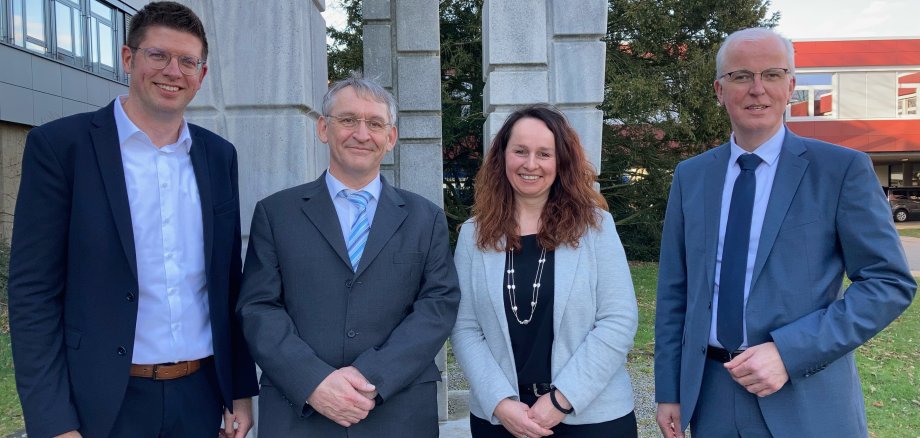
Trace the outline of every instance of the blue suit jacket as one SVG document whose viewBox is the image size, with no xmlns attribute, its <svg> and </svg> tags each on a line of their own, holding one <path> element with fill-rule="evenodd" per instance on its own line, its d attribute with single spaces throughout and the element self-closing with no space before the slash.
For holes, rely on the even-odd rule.
<svg viewBox="0 0 920 438">
<path fill-rule="evenodd" d="M 9 277 L 10 322 L 17 383 L 29 437 L 48 437 L 78 428 L 84 437 L 107 436 L 115 420 L 128 383 L 137 314 L 138 281 L 132 223 L 112 103 L 97 112 L 66 117 L 34 129 L 28 135 L 22 165 L 22 176 L 15 214 Z M 207 282 L 216 369 L 222 400 L 229 407 L 234 399 L 257 394 L 254 364 L 248 353 L 234 312 L 241 276 L 241 246 L 236 151 L 229 142 L 202 128 L 189 124 L 193 144 L 190 152 L 201 200 Z"/>
<path fill-rule="evenodd" d="M 764 220 L 746 310 L 747 332 L 750 346 L 774 341 L 791 379 L 778 392 L 757 401 L 773 436 L 867 436 L 864 403 L 853 351 L 885 327 L 909 306 L 916 288 L 892 222 L 890 210 L 868 157 L 863 153 L 811 139 L 801 138 L 787 130 Z M 681 404 L 682 428 L 687 427 L 698 399 L 709 336 L 722 191 L 730 152 L 728 143 L 680 163 L 675 171 L 663 231 L 658 290 L 655 357 L 656 401 Z M 844 292 L 841 284 L 845 273 L 853 282 Z"/>
</svg>

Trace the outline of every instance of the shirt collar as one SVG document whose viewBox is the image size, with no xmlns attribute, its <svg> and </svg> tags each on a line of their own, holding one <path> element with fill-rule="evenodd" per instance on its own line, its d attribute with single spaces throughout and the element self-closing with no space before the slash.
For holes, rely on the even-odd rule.
<svg viewBox="0 0 920 438">
<path fill-rule="evenodd" d="M 114 102 L 114 114 L 119 140 L 119 144 L 123 145 L 127 140 L 139 134 L 145 141 L 150 142 L 149 136 L 134 124 L 127 115 L 123 107 L 123 101 L 129 97 L 126 95 L 121 95 L 116 98 Z M 178 140 L 175 144 L 181 146 L 189 154 L 192 143 L 187 121 L 183 118 L 182 126 Z"/>
<path fill-rule="evenodd" d="M 325 173 L 325 181 L 331 198 L 336 198 L 342 190 L 346 190 L 346 193 L 363 190 L 367 192 L 375 199 L 379 201 L 382 188 L 382 182 L 379 174 L 374 178 L 365 186 L 357 190 L 353 190 L 332 175 L 328 170 Z"/>
<path fill-rule="evenodd" d="M 762 159 L 764 164 L 772 167 L 776 164 L 782 147 L 786 131 L 785 125 L 781 125 L 779 130 L 775 134 L 762 144 L 756 148 L 753 153 Z M 731 150 L 730 163 L 735 166 L 738 157 L 749 152 L 736 145 L 733 133 L 730 140 Z"/>
</svg>

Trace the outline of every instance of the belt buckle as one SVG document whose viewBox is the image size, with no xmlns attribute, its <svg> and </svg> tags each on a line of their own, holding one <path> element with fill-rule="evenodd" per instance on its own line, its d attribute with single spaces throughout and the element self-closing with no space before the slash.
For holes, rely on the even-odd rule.
<svg viewBox="0 0 920 438">
<path fill-rule="evenodd" d="M 535 396 L 539 398 L 541 395 L 539 392 L 538 385 L 535 383 L 534 382 L 531 386 L 533 392 Z"/>
<path fill-rule="evenodd" d="M 160 364 L 154 364 L 152 367 L 152 374 L 151 376 L 152 380 L 159 380 L 158 377 L 158 370 L 160 366 Z"/>
<path fill-rule="evenodd" d="M 736 357 L 740 355 L 745 351 L 743 350 L 737 350 L 730 352 L 726 350 L 727 354 L 728 360 L 729 361 L 733 360 Z"/>
</svg>

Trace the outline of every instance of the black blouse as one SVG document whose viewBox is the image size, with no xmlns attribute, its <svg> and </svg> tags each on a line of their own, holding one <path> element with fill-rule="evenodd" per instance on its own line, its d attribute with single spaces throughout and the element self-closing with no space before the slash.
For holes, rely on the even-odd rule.
<svg viewBox="0 0 920 438">
<path fill-rule="evenodd" d="M 552 343 L 554 338 L 553 327 L 554 285 L 554 251 L 547 251 L 535 310 L 531 321 L 525 325 L 519 323 L 518 319 L 525 321 L 531 318 L 531 304 L 533 293 L 533 286 L 537 273 L 538 262 L 542 249 L 537 242 L 536 235 L 521 236 L 522 251 L 514 253 L 514 263 L 515 297 L 518 308 L 517 320 L 512 310 L 511 301 L 507 287 L 509 282 L 507 271 L 511 268 L 509 258 L 506 252 L 505 272 L 503 288 L 506 315 L 519 384 L 524 385 L 535 383 L 551 383 L 551 363 Z"/>
</svg>

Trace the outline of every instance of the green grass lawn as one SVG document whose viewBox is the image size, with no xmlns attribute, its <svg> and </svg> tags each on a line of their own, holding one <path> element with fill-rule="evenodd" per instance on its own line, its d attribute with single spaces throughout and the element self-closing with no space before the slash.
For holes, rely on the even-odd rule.
<svg viewBox="0 0 920 438">
<path fill-rule="evenodd" d="M 899 229 L 897 230 L 899 234 L 899 235 L 909 237 L 916 237 L 920 238 L 920 229 Z"/>
</svg>

